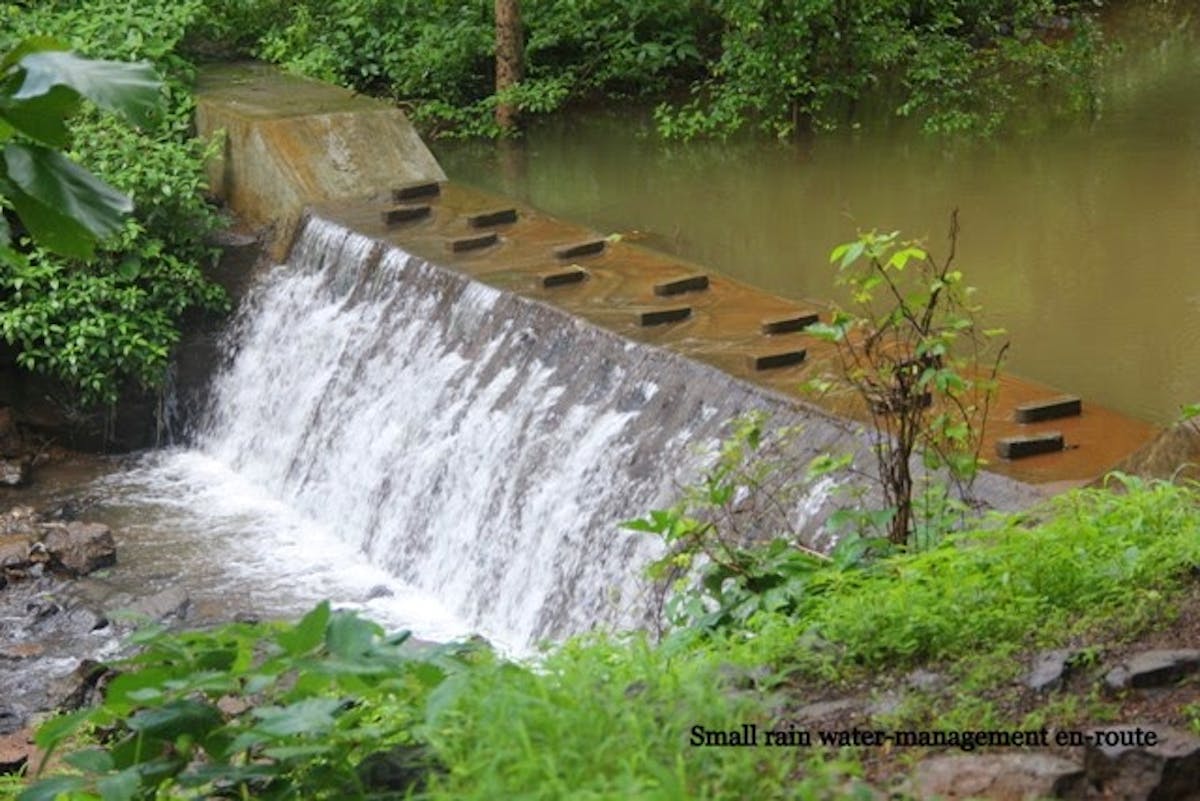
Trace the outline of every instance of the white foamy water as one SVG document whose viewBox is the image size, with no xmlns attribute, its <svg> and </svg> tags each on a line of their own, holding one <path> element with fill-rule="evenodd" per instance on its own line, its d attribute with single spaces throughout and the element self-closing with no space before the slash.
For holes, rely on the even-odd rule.
<svg viewBox="0 0 1200 801">
<path fill-rule="evenodd" d="M 122 503 L 152 512 L 129 515 L 151 540 L 156 526 L 187 531 L 187 543 L 159 549 L 179 551 L 178 569 L 218 593 L 244 594 L 253 605 L 298 610 L 323 597 L 363 606 L 371 615 L 427 638 L 445 639 L 476 631 L 510 651 L 597 627 L 631 627 L 645 623 L 648 607 L 642 570 L 660 546 L 653 538 L 621 529 L 620 522 L 670 503 L 699 468 L 689 442 L 714 442 L 727 418 L 762 403 L 761 396 L 721 373 L 586 325 L 554 309 L 493 289 L 320 219 L 307 221 L 288 263 L 267 273 L 244 302 L 230 333 L 225 363 L 214 381 L 207 411 L 191 448 L 153 454 L 136 469 L 108 478 L 107 489 Z M 190 560 L 198 550 L 221 555 L 196 567 Z M 819 428 L 818 444 L 841 435 L 832 428 Z M 394 595 L 363 602 L 380 584 Z"/>
</svg>

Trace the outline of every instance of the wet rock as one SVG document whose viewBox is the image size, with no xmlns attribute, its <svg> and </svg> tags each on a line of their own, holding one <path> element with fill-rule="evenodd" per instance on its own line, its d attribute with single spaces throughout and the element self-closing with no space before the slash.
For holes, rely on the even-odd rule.
<svg viewBox="0 0 1200 801">
<path fill-rule="evenodd" d="M 364 600 L 369 601 L 382 598 L 394 597 L 395 592 L 385 585 L 381 584 L 373 586 L 369 589 Z"/>
<path fill-rule="evenodd" d="M 40 656 L 45 650 L 44 646 L 38 643 L 32 642 L 25 642 L 21 643 L 7 643 L 0 646 L 0 659 L 12 661 L 18 661 L 32 658 Z"/>
<path fill-rule="evenodd" d="M 17 773 L 27 764 L 32 761 L 37 749 L 33 742 L 33 734 L 27 727 L 4 735 L 0 735 L 0 775 Z"/>
<path fill-rule="evenodd" d="M 1141 689 L 1167 686 L 1175 683 L 1200 669 L 1200 649 L 1169 649 L 1148 651 L 1136 654 L 1111 670 L 1105 677 L 1105 683 L 1109 689 L 1118 690 L 1128 688 Z"/>
<path fill-rule="evenodd" d="M 912 795 L 916 798 L 938 798 L 948 801 L 971 798 L 983 798 L 992 801 L 1020 801 L 1049 798 L 1084 798 L 1084 772 L 1079 765 L 1063 758 L 1040 752 L 1020 752 L 972 755 L 961 754 L 937 756 L 925 760 L 918 765 L 910 781 Z"/>
<path fill-rule="evenodd" d="M 16 506 L 0 517 L 0 535 L 21 534 L 36 537 L 39 533 L 37 522 L 37 515 L 33 507 L 23 506 Z"/>
<path fill-rule="evenodd" d="M 1094 738 L 1098 732 L 1105 735 L 1099 744 L 1087 746 L 1084 762 L 1088 780 L 1098 797 L 1142 801 L 1200 801 L 1200 738 L 1180 730 L 1150 725 L 1127 725 L 1093 730 L 1088 734 Z M 1144 732 L 1154 732 L 1156 741 L 1154 745 L 1126 745 L 1135 741 L 1133 736 L 1139 728 Z M 1114 745 L 1107 744 L 1115 740 L 1120 742 Z"/>
<path fill-rule="evenodd" d="M 1081 652 L 1067 649 L 1057 649 L 1041 652 L 1036 656 L 1029 672 L 1024 680 L 1025 687 L 1037 692 L 1048 692 L 1060 689 L 1068 676 L 1074 662 L 1079 659 Z"/>
<path fill-rule="evenodd" d="M 82 576 L 104 567 L 112 566 L 116 561 L 115 541 L 108 526 L 97 523 L 71 522 L 61 526 L 57 525 L 50 527 L 43 540 L 43 544 L 55 563 L 73 576 Z"/>
<path fill-rule="evenodd" d="M 31 536 L 20 534 L 2 534 L 0 538 L 0 569 L 15 568 L 23 568 L 30 563 L 32 546 L 34 541 Z"/>
<path fill-rule="evenodd" d="M 8 487 L 12 488 L 21 487 L 29 484 L 32 478 L 32 460 L 23 458 L 0 458 L 0 487 Z"/>
<path fill-rule="evenodd" d="M 119 674 L 102 663 L 92 659 L 83 659 L 71 674 L 58 682 L 56 687 L 58 700 L 56 707 L 58 711 L 69 712 L 95 705 L 100 702 L 105 686 Z"/>
<path fill-rule="evenodd" d="M 147 619 L 156 622 L 166 622 L 170 620 L 181 621 L 186 619 L 190 605 L 190 598 L 186 592 L 179 588 L 170 588 L 135 601 L 129 605 L 125 611 L 136 618 Z"/>
</svg>

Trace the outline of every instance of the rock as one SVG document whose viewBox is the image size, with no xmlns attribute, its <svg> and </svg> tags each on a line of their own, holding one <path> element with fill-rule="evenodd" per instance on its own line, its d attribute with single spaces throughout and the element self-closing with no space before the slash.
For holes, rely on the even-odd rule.
<svg viewBox="0 0 1200 801">
<path fill-rule="evenodd" d="M 186 619 L 190 604 L 190 598 L 184 590 L 174 587 L 137 600 L 130 604 L 125 611 L 138 618 L 148 619 L 157 622 L 164 622 L 171 618 L 175 618 L 180 621 Z"/>
<path fill-rule="evenodd" d="M 1063 649 L 1043 651 L 1036 656 L 1029 672 L 1024 680 L 1025 687 L 1037 692 L 1047 692 L 1060 689 L 1070 672 L 1073 662 L 1079 658 L 1081 651 Z"/>
<path fill-rule="evenodd" d="M 380 584 L 372 587 L 368 590 L 365 599 L 368 602 L 372 600 L 389 597 L 394 597 L 395 592 L 385 585 Z"/>
<path fill-rule="evenodd" d="M 0 458 L 0 487 L 8 487 L 13 488 L 25 486 L 32 480 L 32 464 L 29 458 Z"/>
<path fill-rule="evenodd" d="M 37 514 L 32 507 L 24 506 L 16 506 L 0 517 L 0 535 L 20 534 L 35 537 L 39 534 Z"/>
<path fill-rule="evenodd" d="M 101 568 L 113 565 L 116 561 L 115 543 L 110 529 L 104 524 L 73 522 L 50 527 L 43 540 L 43 544 L 55 563 L 74 576 L 85 575 Z"/>
<path fill-rule="evenodd" d="M 17 661 L 36 657 L 41 655 L 45 650 L 44 646 L 38 643 L 32 642 L 24 643 L 11 643 L 0 645 L 0 659 L 13 661 Z"/>
<path fill-rule="evenodd" d="M 55 687 L 58 698 L 57 709 L 64 712 L 74 711 L 89 706 L 98 701 L 105 686 L 117 673 L 96 660 L 83 659 L 71 675 L 57 682 Z"/>
<path fill-rule="evenodd" d="M 36 753 L 36 748 L 33 742 L 33 734 L 28 728 L 24 728 L 0 737 L 0 775 L 18 773 L 24 766 L 30 762 Z"/>
<path fill-rule="evenodd" d="M 30 536 L 21 534 L 0 534 L 0 568 L 23 568 L 29 564 L 31 560 L 33 540 Z"/>
<path fill-rule="evenodd" d="M 1049 798 L 1084 798 L 1084 771 L 1076 763 L 1050 754 L 1035 752 L 1003 753 L 970 755 L 962 754 L 936 756 L 920 762 L 910 780 L 911 795 L 916 798 L 938 798 L 948 801 L 971 798 L 984 798 L 990 801 L 1020 801 Z"/>
<path fill-rule="evenodd" d="M 905 684 L 910 688 L 924 692 L 933 692 L 941 688 L 946 684 L 946 680 L 944 676 L 935 672 L 923 669 L 916 669 L 907 675 L 904 680 Z"/>
<path fill-rule="evenodd" d="M 1152 725 L 1126 725 L 1088 731 L 1089 738 L 1102 737 L 1101 743 L 1087 746 L 1084 762 L 1087 778 L 1099 797 L 1104 798 L 1155 801 L 1199 801 L 1200 794 L 1200 738 L 1180 730 Z M 1139 727 L 1144 733 L 1153 732 L 1157 737 L 1154 745 L 1128 745 Z M 1120 740 L 1117 744 L 1109 745 L 1113 740 Z"/>
<path fill-rule="evenodd" d="M 1111 670 L 1105 677 L 1105 683 L 1112 691 L 1128 688 L 1141 689 L 1166 686 L 1175 683 L 1200 669 L 1200 649 L 1171 649 L 1146 651 L 1135 655 Z"/>
<path fill-rule="evenodd" d="M 863 706 L 862 702 L 855 698 L 841 698 L 809 704 L 798 709 L 793 714 L 793 719 L 798 723 L 811 723 L 835 718 L 846 719 L 851 716 L 857 716 L 862 712 Z"/>
</svg>

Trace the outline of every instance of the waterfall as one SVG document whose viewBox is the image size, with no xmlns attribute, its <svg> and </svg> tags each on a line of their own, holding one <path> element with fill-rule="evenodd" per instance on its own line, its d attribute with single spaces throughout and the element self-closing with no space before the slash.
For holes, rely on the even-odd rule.
<svg viewBox="0 0 1200 801">
<path fill-rule="evenodd" d="M 193 447 L 297 513 L 333 531 L 347 553 L 360 553 L 397 580 L 431 595 L 483 634 L 516 649 L 596 627 L 629 627 L 644 622 L 647 606 L 642 570 L 659 546 L 652 537 L 623 530 L 619 522 L 672 502 L 680 485 L 693 479 L 702 465 L 694 443 L 714 443 L 730 416 L 764 405 L 763 394 L 722 373 L 663 350 L 629 341 L 541 303 L 495 289 L 314 216 L 304 223 L 287 263 L 265 273 L 242 304 L 229 336 L 226 358 L 216 377 Z"/>
</svg>

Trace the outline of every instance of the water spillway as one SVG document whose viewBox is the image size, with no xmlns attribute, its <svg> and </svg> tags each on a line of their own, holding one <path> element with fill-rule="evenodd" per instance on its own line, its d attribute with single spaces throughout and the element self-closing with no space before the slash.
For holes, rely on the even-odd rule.
<svg viewBox="0 0 1200 801">
<path fill-rule="evenodd" d="M 634 343 L 546 305 L 496 289 L 318 217 L 304 221 L 287 264 L 265 273 L 246 299 L 230 332 L 228 360 L 216 377 L 194 447 L 296 511 L 334 531 L 348 552 L 360 552 L 396 578 L 437 598 L 482 633 L 515 647 L 600 626 L 637 626 L 648 612 L 641 569 L 655 550 L 653 538 L 621 530 L 619 522 L 672 502 L 679 486 L 694 478 L 703 459 L 694 446 L 716 441 L 729 418 L 748 409 L 781 406 L 717 370 L 663 350 Z M 814 452 L 846 437 L 846 427 L 831 419 L 811 422 L 807 440 Z M 800 506 L 795 525 L 804 530 L 806 510 Z"/>
</svg>

